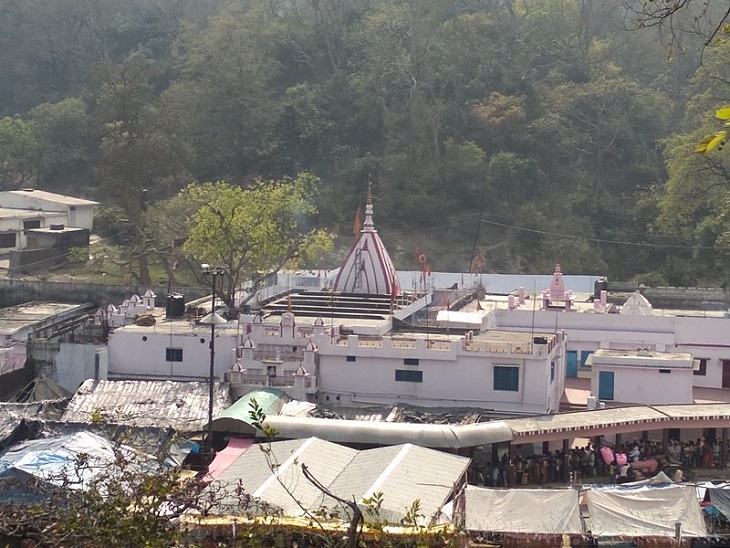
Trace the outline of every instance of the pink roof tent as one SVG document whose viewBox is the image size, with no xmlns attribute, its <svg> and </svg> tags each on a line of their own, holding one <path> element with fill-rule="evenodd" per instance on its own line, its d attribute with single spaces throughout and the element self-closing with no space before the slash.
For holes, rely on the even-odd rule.
<svg viewBox="0 0 730 548">
<path fill-rule="evenodd" d="M 364 223 L 359 236 L 349 251 L 343 263 L 335 281 L 334 290 L 342 293 L 371 294 L 387 295 L 394 297 L 400 293 L 400 288 L 395 268 L 387 251 L 374 226 L 373 219 L 373 208 L 371 188 L 369 184 Z"/>
</svg>

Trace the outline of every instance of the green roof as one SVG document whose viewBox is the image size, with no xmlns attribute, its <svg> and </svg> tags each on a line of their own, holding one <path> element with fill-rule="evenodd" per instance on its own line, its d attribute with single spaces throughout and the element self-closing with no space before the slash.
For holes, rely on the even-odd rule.
<svg viewBox="0 0 730 548">
<path fill-rule="evenodd" d="M 274 388 L 264 387 L 249 392 L 240 398 L 230 406 L 214 417 L 213 422 L 213 428 L 217 431 L 225 431 L 233 433 L 242 433 L 255 434 L 250 415 L 251 407 L 251 401 L 255 399 L 265 415 L 278 415 L 284 404 L 290 399 L 283 390 Z"/>
</svg>

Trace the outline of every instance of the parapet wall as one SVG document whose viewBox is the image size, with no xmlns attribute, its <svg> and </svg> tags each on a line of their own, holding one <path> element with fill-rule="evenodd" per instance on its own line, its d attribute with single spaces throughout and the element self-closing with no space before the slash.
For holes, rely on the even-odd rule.
<svg viewBox="0 0 730 548">
<path fill-rule="evenodd" d="M 36 301 L 47 301 L 81 303 L 91 302 L 101 306 L 111 303 L 117 305 L 134 294 L 141 295 L 148 289 L 152 289 L 156 294 L 156 306 L 164 307 L 166 303 L 165 299 L 168 292 L 185 294 L 186 302 L 210 294 L 210 289 L 197 287 L 187 287 L 160 285 L 154 286 L 97 284 L 62 282 L 16 280 L 14 279 L 1 279 L 0 284 L 0 307 L 14 306 L 25 302 Z"/>
<path fill-rule="evenodd" d="M 608 288 L 609 300 L 618 304 L 623 304 L 628 295 L 638 290 L 655 308 L 673 308 L 695 310 L 726 310 L 730 308 L 730 291 L 721 288 L 685 287 L 642 287 L 635 283 L 629 282 L 608 282 Z"/>
</svg>

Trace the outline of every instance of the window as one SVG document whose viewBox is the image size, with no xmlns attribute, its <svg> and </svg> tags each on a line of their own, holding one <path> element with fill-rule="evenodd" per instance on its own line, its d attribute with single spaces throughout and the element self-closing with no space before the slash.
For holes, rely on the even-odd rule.
<svg viewBox="0 0 730 548">
<path fill-rule="evenodd" d="M 509 391 L 518 391 L 519 387 L 519 367 L 495 366 L 494 369 L 494 390 Z"/>
<path fill-rule="evenodd" d="M 415 370 L 395 370 L 395 380 L 399 382 L 423 382 L 423 372 Z"/>
<path fill-rule="evenodd" d="M 166 361 L 171 362 L 183 362 L 183 348 L 175 348 L 167 347 L 166 350 Z"/>
<path fill-rule="evenodd" d="M 41 227 L 41 220 L 39 219 L 34 219 L 30 220 L 24 220 L 23 223 L 23 229 L 26 230 L 32 229 L 36 229 Z"/>
<path fill-rule="evenodd" d="M 669 369 L 659 369 L 659 373 L 662 374 L 671 374 L 671 370 Z"/>
<path fill-rule="evenodd" d="M 4 233 L 0 234 L 0 248 L 11 248 L 16 247 L 16 235 L 13 231 L 9 233 Z"/>
<path fill-rule="evenodd" d="M 698 376 L 706 376 L 708 359 L 705 359 L 701 358 L 697 361 L 699 361 L 699 369 L 694 371 L 693 370 L 693 375 Z"/>
<path fill-rule="evenodd" d="M 419 359 L 415 358 L 405 358 L 403 361 L 404 365 L 419 365 Z"/>
<path fill-rule="evenodd" d="M 590 351 L 581 351 L 580 356 L 580 367 L 583 368 L 590 368 L 590 366 L 586 364 L 588 357 L 594 352 Z"/>
<path fill-rule="evenodd" d="M 356 362 L 357 360 L 356 356 L 352 355 L 347 355 L 346 357 L 346 361 L 349 362 Z"/>
</svg>

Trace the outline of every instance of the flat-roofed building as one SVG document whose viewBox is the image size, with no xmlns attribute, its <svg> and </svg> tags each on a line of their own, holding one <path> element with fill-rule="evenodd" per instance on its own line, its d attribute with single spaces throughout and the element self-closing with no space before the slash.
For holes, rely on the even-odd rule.
<svg viewBox="0 0 730 548">
<path fill-rule="evenodd" d="M 643 349 L 633 351 L 606 349 L 598 349 L 588 359 L 588 365 L 592 368 L 591 385 L 591 393 L 597 396 L 599 401 L 612 403 L 663 404 L 688 404 L 693 402 L 692 380 L 694 371 L 699 368 L 699 363 L 690 353 L 668 352 L 660 352 Z"/>
</svg>

